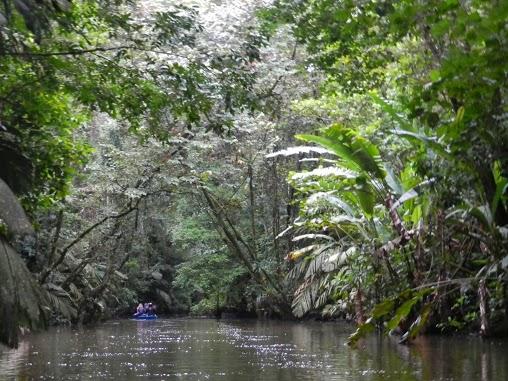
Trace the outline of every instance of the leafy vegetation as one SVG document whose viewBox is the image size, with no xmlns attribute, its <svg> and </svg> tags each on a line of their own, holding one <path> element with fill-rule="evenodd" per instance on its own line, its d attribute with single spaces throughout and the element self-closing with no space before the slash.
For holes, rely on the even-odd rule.
<svg viewBox="0 0 508 381">
<path fill-rule="evenodd" d="M 402 330 L 402 341 L 415 337 L 423 328 L 449 330 L 476 327 L 483 335 L 506 323 L 506 269 L 502 264 L 506 259 L 506 189 L 498 191 L 506 179 L 506 87 L 506 65 L 499 57 L 506 52 L 507 35 L 500 17 L 505 17 L 507 9 L 501 3 L 477 1 L 465 4 L 457 1 L 437 2 L 300 2 L 296 4 L 282 1 L 264 15 L 270 27 L 277 20 L 291 23 L 298 39 L 309 47 L 312 62 L 326 73 L 323 98 L 349 97 L 351 93 L 370 94 L 370 107 L 381 114 L 374 126 L 362 124 L 333 125 L 316 136 L 299 136 L 305 141 L 318 143 L 340 159 L 335 165 L 291 175 L 290 179 L 301 195 L 301 214 L 296 226 L 316 235 L 304 256 L 294 252 L 289 257 L 307 263 L 328 263 L 325 267 L 308 266 L 319 271 L 308 271 L 294 301 L 295 311 L 300 314 L 324 306 L 325 313 L 352 308 L 361 327 L 350 340 L 355 341 L 377 322 L 386 322 L 387 331 Z M 345 118 L 328 113 L 332 120 Z"/>
<path fill-rule="evenodd" d="M 45 323 L 84 322 L 130 313 L 138 301 L 155 301 L 161 313 L 219 315 L 224 312 L 264 316 L 346 318 L 359 323 L 351 344 L 378 327 L 400 335 L 403 343 L 426 331 L 476 331 L 486 336 L 507 330 L 508 221 L 507 104 L 508 6 L 498 1 L 320 1 L 230 2 L 62 1 L 44 2 L 4 1 L 0 6 L 0 136 L 1 184 L 0 236 L 3 246 L 2 260 L 15 263 L 3 276 L 13 281 L 0 289 L 2 341 L 15 346 L 18 328 L 35 328 Z M 30 305 L 10 296 L 15 279 L 26 279 L 23 288 Z"/>
</svg>

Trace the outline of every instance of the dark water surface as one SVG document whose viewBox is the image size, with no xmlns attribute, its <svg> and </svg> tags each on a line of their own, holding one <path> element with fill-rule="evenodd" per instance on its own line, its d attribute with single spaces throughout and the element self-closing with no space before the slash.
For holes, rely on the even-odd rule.
<svg viewBox="0 0 508 381">
<path fill-rule="evenodd" d="M 225 381 L 242 380 L 381 380 L 385 381 L 424 380 L 469 381 L 508 380 L 508 341 L 483 341 L 474 337 L 424 337 L 411 346 L 400 346 L 393 339 L 374 336 L 363 342 L 358 349 L 351 349 L 344 345 L 352 327 L 338 323 L 290 322 L 243 320 L 162 319 L 157 321 L 115 321 L 80 330 L 65 328 L 54 329 L 27 337 L 16 350 L 0 349 L 0 380 L 78 380 L 82 379 L 105 380 L 221 380 Z"/>
</svg>

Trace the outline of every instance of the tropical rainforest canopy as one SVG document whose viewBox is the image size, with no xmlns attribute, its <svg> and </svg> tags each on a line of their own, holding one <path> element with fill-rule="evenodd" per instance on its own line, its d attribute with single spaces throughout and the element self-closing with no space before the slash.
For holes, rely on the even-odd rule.
<svg viewBox="0 0 508 381">
<path fill-rule="evenodd" d="M 508 330 L 508 2 L 499 0 L 344 0 L 216 1 L 196 0 L 150 1 L 8 0 L 0 3 L 0 341 L 15 347 L 20 332 L 51 324 L 84 323 L 130 313 L 139 301 L 154 301 L 162 314 L 219 315 L 224 312 L 282 318 L 347 318 L 359 325 L 350 342 L 375 329 L 400 333 L 402 343 L 425 331 L 450 332 L 463 331 L 495 336 Z"/>
</svg>

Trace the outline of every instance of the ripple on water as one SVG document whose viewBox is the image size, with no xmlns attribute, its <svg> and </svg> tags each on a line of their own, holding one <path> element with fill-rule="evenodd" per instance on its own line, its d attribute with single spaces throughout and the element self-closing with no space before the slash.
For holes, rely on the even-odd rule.
<svg viewBox="0 0 508 381">
<path fill-rule="evenodd" d="M 456 340 L 457 345 L 449 345 L 450 340 L 429 341 L 420 351 L 417 346 L 403 347 L 375 338 L 366 341 L 363 350 L 351 350 L 343 345 L 348 333 L 343 328 L 335 329 L 336 325 L 316 324 L 302 324 L 287 322 L 235 322 L 175 319 L 152 322 L 118 322 L 80 331 L 61 329 L 31 336 L 16 350 L 0 351 L 0 379 L 79 380 L 83 379 L 127 381 L 141 379 L 244 381 L 253 379 L 266 381 L 291 380 L 370 381 L 374 380 L 395 381 L 402 379 L 410 381 L 423 380 L 475 381 L 480 380 L 505 381 L 508 377 L 506 357 L 508 350 L 506 343 L 487 346 L 480 341 L 468 340 L 465 346 L 464 341 Z"/>
</svg>

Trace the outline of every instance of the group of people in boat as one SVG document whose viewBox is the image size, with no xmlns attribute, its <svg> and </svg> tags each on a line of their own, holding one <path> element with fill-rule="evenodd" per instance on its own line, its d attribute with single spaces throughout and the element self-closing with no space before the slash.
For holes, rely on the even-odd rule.
<svg viewBox="0 0 508 381">
<path fill-rule="evenodd" d="M 138 317 L 143 315 L 148 316 L 152 316 L 156 315 L 156 307 L 157 306 L 152 303 L 139 303 L 133 316 Z"/>
</svg>

